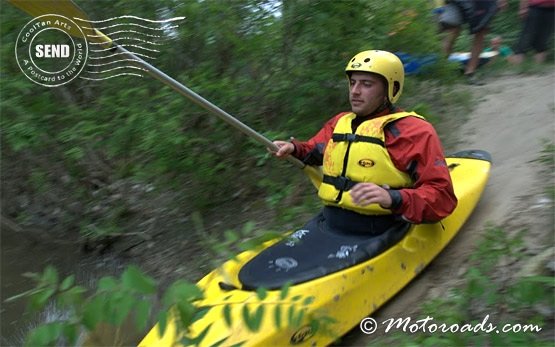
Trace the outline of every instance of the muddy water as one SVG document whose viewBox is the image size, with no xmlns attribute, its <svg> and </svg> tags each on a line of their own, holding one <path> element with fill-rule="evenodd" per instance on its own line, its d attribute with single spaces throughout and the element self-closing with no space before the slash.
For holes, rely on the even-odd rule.
<svg viewBox="0 0 555 347">
<path fill-rule="evenodd" d="M 8 229 L 3 224 L 0 236 L 1 295 L 0 310 L 0 346 L 21 346 L 27 332 L 35 325 L 64 315 L 63 311 L 59 310 L 52 305 L 42 312 L 34 314 L 25 314 L 26 304 L 25 300 L 19 300 L 12 302 L 4 302 L 8 298 L 33 288 L 33 281 L 21 275 L 27 272 L 42 272 L 48 264 L 52 265 L 58 269 L 61 278 L 74 273 L 79 284 L 92 287 L 96 279 L 105 275 L 114 275 L 121 271 L 122 265 L 117 259 L 102 257 L 95 255 L 86 255 L 81 252 L 78 244 L 69 240 L 64 242 L 48 243 L 41 236 L 40 241 L 30 238 L 29 234 Z"/>
</svg>

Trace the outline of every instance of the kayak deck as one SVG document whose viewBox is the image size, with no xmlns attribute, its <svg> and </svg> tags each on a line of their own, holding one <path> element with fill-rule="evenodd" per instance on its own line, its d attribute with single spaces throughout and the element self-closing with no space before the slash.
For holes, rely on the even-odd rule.
<svg viewBox="0 0 555 347">
<path fill-rule="evenodd" d="M 381 253 L 399 241 L 408 232 L 410 224 L 400 221 L 381 234 L 374 236 L 365 234 L 343 233 L 326 227 L 323 215 L 320 213 L 314 218 L 302 229 L 296 231 L 284 240 L 267 248 L 242 267 L 238 275 L 243 290 L 255 290 L 261 287 L 272 290 L 278 289 L 287 284 L 293 285 L 309 281 L 336 272 L 363 262 Z"/>
</svg>

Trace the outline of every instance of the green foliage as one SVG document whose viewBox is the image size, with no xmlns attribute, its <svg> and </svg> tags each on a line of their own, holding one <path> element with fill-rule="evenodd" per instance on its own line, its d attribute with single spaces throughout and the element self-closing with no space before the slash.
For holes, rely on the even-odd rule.
<svg viewBox="0 0 555 347">
<path fill-rule="evenodd" d="M 302 324 L 306 324 L 308 318 L 308 324 L 312 326 L 313 332 L 325 332 L 325 330 L 335 323 L 334 319 L 325 315 L 314 315 L 307 317 L 306 313 L 308 308 L 314 301 L 314 297 L 310 296 L 306 297 L 300 296 L 289 297 L 289 292 L 290 284 L 286 284 L 281 289 L 279 293 L 279 300 L 273 300 L 265 304 L 263 301 L 268 295 L 268 291 L 262 287 L 257 290 L 257 299 L 261 302 L 253 305 L 243 305 L 241 309 L 241 319 L 249 330 L 253 332 L 259 331 L 264 320 L 270 319 L 276 329 L 281 329 L 287 327 L 299 328 Z M 233 304 L 226 304 L 223 308 L 223 313 L 224 319 L 228 327 L 232 327 L 234 323 L 232 315 Z"/>
<path fill-rule="evenodd" d="M 543 189 L 545 195 L 548 200 L 547 202 L 551 207 L 553 209 L 555 202 L 555 183 L 554 179 L 555 171 L 555 145 L 552 139 L 541 139 L 542 148 L 538 157 L 533 161 L 540 164 L 546 178 L 547 183 L 545 185 Z M 550 111 L 555 111 L 555 106 L 551 105 L 552 110 Z"/>
<path fill-rule="evenodd" d="M 157 287 L 154 280 L 145 275 L 134 266 L 127 267 L 119 279 L 111 277 L 104 277 L 99 280 L 96 291 L 88 296 L 85 287 L 74 284 L 75 280 L 73 274 L 60 281 L 57 270 L 50 266 L 41 274 L 26 274 L 37 284 L 34 289 L 9 299 L 14 300 L 27 297 L 33 310 L 39 310 L 52 300 L 59 306 L 69 313 L 68 317 L 63 319 L 40 326 L 30 331 L 26 341 L 26 346 L 42 346 L 54 344 L 62 340 L 73 345 L 83 328 L 90 332 L 94 330 L 101 322 L 114 326 L 121 326 L 133 313 L 137 329 L 144 329 L 147 324 Z M 148 296 L 151 300 L 145 300 Z"/>
<path fill-rule="evenodd" d="M 47 303 L 53 300 L 55 304 L 68 312 L 68 317 L 42 325 L 29 332 L 26 341 L 26 346 L 43 346 L 55 344 L 62 341 L 70 345 L 75 345 L 78 336 L 84 331 L 86 335 L 94 331 L 99 324 L 107 324 L 114 327 L 120 327 L 133 316 L 137 331 L 143 331 L 147 326 L 158 289 L 156 282 L 134 266 L 130 266 L 124 271 L 119 279 L 109 276 L 103 277 L 98 281 L 96 290 L 89 294 L 84 287 L 75 284 L 75 280 L 73 274 L 60 281 L 56 268 L 48 266 L 42 274 L 31 273 L 25 275 L 35 282 L 36 288 L 7 299 L 11 301 L 23 298 L 28 298 L 31 310 L 42 310 Z M 182 281 L 176 281 L 166 292 L 163 298 L 163 309 L 160 316 L 166 318 L 168 307 L 175 307 L 179 313 L 179 318 L 184 326 L 189 326 L 200 311 L 192 303 L 202 298 L 202 292 L 193 284 Z"/>
<path fill-rule="evenodd" d="M 24 298 L 29 299 L 31 310 L 42 310 L 50 300 L 68 312 L 68 316 L 39 326 L 28 333 L 25 346 L 44 346 L 62 343 L 74 346 L 79 336 L 92 334 L 99 325 L 107 324 L 118 329 L 133 317 L 137 331 L 145 331 L 152 312 L 152 304 L 158 291 L 157 283 L 134 266 L 128 266 L 119 279 L 109 276 L 103 277 L 98 281 L 96 290 L 90 293 L 83 287 L 75 284 L 74 276 L 69 276 L 61 281 L 55 268 L 48 266 L 42 274 L 25 274 L 35 282 L 36 288 L 7 299 L 10 301 Z M 312 315 L 308 318 L 305 311 L 314 301 L 313 297 L 289 296 L 289 285 L 285 285 L 278 294 L 279 300 L 263 303 L 270 293 L 266 289 L 260 288 L 256 292 L 258 302 L 250 304 L 227 304 L 223 306 L 222 317 L 228 326 L 243 324 L 251 331 L 258 331 L 265 320 L 271 320 L 277 329 L 288 327 L 298 328 L 308 320 L 314 331 L 324 330 L 336 322 L 332 318 L 324 315 Z M 162 309 L 158 314 L 159 335 L 164 335 L 170 317 L 174 320 L 177 328 L 184 333 L 181 342 L 185 345 L 199 345 L 210 330 L 211 325 L 194 337 L 189 336 L 189 327 L 214 307 L 198 305 L 199 301 L 203 299 L 204 294 L 196 285 L 184 280 L 178 280 L 170 285 L 161 298 Z M 238 308 L 241 310 L 240 321 L 233 321 L 231 311 Z"/>
<path fill-rule="evenodd" d="M 540 153 L 540 156 L 534 161 L 536 161 L 546 166 L 548 168 L 552 170 L 555 165 L 555 144 L 550 140 L 544 139 L 540 140 L 542 141 L 543 147 Z"/>
<path fill-rule="evenodd" d="M 74 275 L 60 281 L 58 273 L 53 267 L 46 268 L 43 274 L 27 274 L 37 283 L 36 288 L 9 299 L 9 301 L 28 297 L 34 310 L 40 310 L 51 300 L 71 313 L 68 318 L 42 325 L 30 332 L 26 343 L 30 346 L 39 346 L 52 344 L 63 339 L 70 344 L 75 343 L 76 337 L 84 331 L 86 335 L 93 332 L 99 324 L 106 324 L 118 328 L 133 316 L 137 330 L 146 329 L 158 289 L 156 282 L 132 265 L 124 271 L 119 279 L 109 276 L 99 279 L 95 292 L 87 293 L 83 287 L 75 285 Z M 255 292 L 259 302 L 241 306 L 241 322 L 232 321 L 232 310 L 236 304 L 227 304 L 223 306 L 222 317 L 228 326 L 243 323 L 250 331 L 259 331 L 264 320 L 270 319 L 277 329 L 289 326 L 298 327 L 308 320 L 314 331 L 320 330 L 324 332 L 336 321 L 325 315 L 312 315 L 308 318 L 305 311 L 315 298 L 299 296 L 290 297 L 289 292 L 290 285 L 286 285 L 279 291 L 279 300 L 272 300 L 268 305 L 263 302 L 269 295 L 268 289 L 260 288 Z M 157 315 L 159 333 L 163 335 L 171 316 L 183 332 L 188 332 L 188 327 L 196 321 L 202 318 L 212 307 L 198 305 L 204 294 L 196 285 L 184 280 L 178 280 L 170 285 L 161 298 L 162 309 Z M 224 233 L 224 240 L 209 242 L 210 238 L 206 239 L 207 245 L 220 257 L 233 257 L 240 251 L 247 251 L 257 249 L 266 242 L 282 236 L 274 233 L 256 232 L 254 223 L 246 223 L 240 232 L 229 230 Z M 210 330 L 210 326 L 193 338 L 185 333 L 182 342 L 186 345 L 198 345 Z M 198 231 L 203 235 L 205 230 L 200 214 L 195 214 L 193 218 Z"/>
<path fill-rule="evenodd" d="M 526 230 L 522 230 L 513 237 L 508 237 L 505 230 L 502 228 L 489 225 L 482 239 L 477 245 L 476 249 L 471 256 L 470 259 L 477 264 L 477 270 L 483 273 L 490 273 L 498 263 L 500 259 L 504 258 L 518 260 L 522 258 L 522 253 L 520 252 L 523 244 L 522 237 Z"/>
<path fill-rule="evenodd" d="M 265 242 L 273 241 L 277 241 L 283 238 L 283 234 L 271 231 L 257 229 L 255 223 L 250 221 L 245 223 L 240 230 L 225 230 L 222 235 L 212 235 L 206 230 L 201 214 L 195 211 L 192 217 L 199 240 L 206 250 L 210 252 L 208 258 L 213 267 L 217 267 L 223 261 L 230 259 L 236 259 L 236 256 L 241 252 L 252 250 L 258 250 L 262 248 Z"/>
</svg>

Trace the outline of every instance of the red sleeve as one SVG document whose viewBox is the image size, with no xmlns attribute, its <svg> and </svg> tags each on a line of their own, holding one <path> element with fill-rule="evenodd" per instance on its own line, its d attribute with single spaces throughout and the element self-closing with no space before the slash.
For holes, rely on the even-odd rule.
<svg viewBox="0 0 555 347">
<path fill-rule="evenodd" d="M 449 172 L 445 160 L 441 143 L 432 125 L 425 121 L 415 117 L 407 117 L 390 124 L 387 128 L 385 134 L 385 144 L 394 164 L 398 169 L 411 175 L 415 182 L 413 187 L 399 190 L 400 199 L 392 212 L 401 214 L 403 218 L 413 223 L 437 222 L 450 214 L 456 206 L 457 202 Z"/>
<path fill-rule="evenodd" d="M 343 112 L 335 116 L 326 122 L 319 132 L 306 142 L 296 141 L 298 140 L 292 140 L 292 142 L 295 146 L 295 150 L 293 154 L 297 159 L 304 160 L 312 152 L 316 151 L 323 157 L 324 150 L 328 142 L 331 138 L 335 127 L 340 117 L 347 113 Z M 322 165 L 322 163 L 312 163 L 309 165 Z"/>
</svg>

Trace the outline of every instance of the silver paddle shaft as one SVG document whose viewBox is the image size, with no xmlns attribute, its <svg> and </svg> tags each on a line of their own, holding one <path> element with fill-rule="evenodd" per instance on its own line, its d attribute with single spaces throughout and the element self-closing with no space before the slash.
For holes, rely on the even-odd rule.
<svg viewBox="0 0 555 347">
<path fill-rule="evenodd" d="M 146 69 L 149 74 L 175 90 L 195 103 L 218 117 L 241 132 L 274 151 L 279 149 L 274 143 L 264 136 L 240 121 L 220 108 L 182 84 L 155 67 L 151 65 L 119 45 L 114 42 L 114 46 L 115 50 L 126 55 L 135 61 L 136 64 Z M 298 159 L 292 156 L 287 156 L 286 159 L 299 168 L 304 168 L 305 164 Z"/>
</svg>

